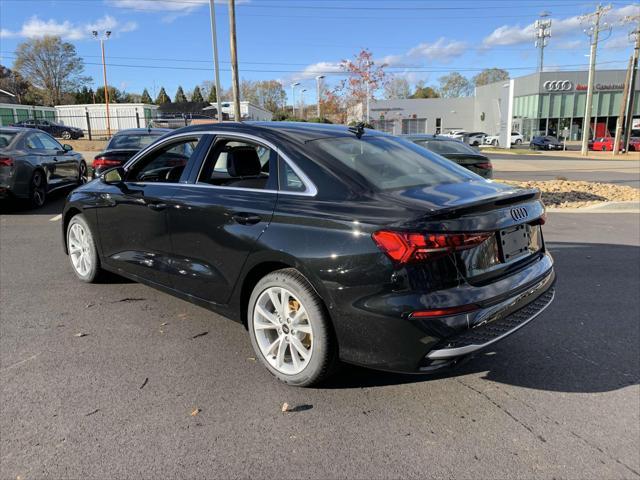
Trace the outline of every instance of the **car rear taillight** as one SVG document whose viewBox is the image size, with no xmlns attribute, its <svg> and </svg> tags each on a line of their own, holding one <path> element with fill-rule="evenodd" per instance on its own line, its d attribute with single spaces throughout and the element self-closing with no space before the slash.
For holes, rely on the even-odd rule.
<svg viewBox="0 0 640 480">
<path fill-rule="evenodd" d="M 98 159 L 94 159 L 93 164 L 94 169 L 97 168 L 112 167 L 119 166 L 123 163 L 122 162 L 121 160 L 105 158 L 96 158 Z"/>
<path fill-rule="evenodd" d="M 0 157 L 0 166 L 10 167 L 14 166 L 14 159 L 10 157 Z"/>
<path fill-rule="evenodd" d="M 483 162 L 485 163 L 480 163 L 476 164 L 476 167 L 483 169 L 491 170 L 492 168 L 492 164 L 489 162 Z"/>
<path fill-rule="evenodd" d="M 402 232 L 386 230 L 381 230 L 373 233 L 372 237 L 378 247 L 394 261 L 402 264 L 433 259 L 448 253 L 473 248 L 481 244 L 490 237 L 493 233 L 434 233 Z"/>
</svg>

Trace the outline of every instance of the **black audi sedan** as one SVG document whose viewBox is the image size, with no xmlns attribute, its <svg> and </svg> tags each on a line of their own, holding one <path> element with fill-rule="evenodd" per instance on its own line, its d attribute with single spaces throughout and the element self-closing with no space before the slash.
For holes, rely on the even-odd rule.
<svg viewBox="0 0 640 480">
<path fill-rule="evenodd" d="M 33 208 L 37 208 L 43 206 L 49 193 L 57 189 L 84 184 L 87 180 L 87 167 L 82 155 L 74 151 L 71 146 L 66 144 L 62 145 L 55 139 L 43 131 L 25 128 L 7 127 L 0 127 L 0 199 L 6 199 L 11 198 L 28 200 Z"/>
<path fill-rule="evenodd" d="M 157 128 L 133 128 L 119 131 L 110 139 L 104 150 L 94 157 L 92 167 L 94 176 L 97 176 L 107 169 L 122 165 L 128 161 L 132 156 L 143 148 L 149 145 L 162 136 L 172 131 L 171 129 Z"/>
<path fill-rule="evenodd" d="M 104 269 L 139 281 L 244 323 L 257 357 L 274 376 L 289 384 L 308 387 L 332 373 L 339 360 L 382 370 L 420 373 L 445 368 L 511 334 L 540 314 L 553 301 L 555 277 L 552 258 L 545 247 L 541 227 L 546 217 L 539 191 L 518 189 L 487 180 L 408 141 L 362 127 L 277 122 L 271 123 L 228 123 L 187 127 L 176 131 L 138 153 L 122 167 L 113 169 L 69 194 L 63 213 L 63 243 L 77 278 L 93 283 Z M 188 157 L 177 165 L 175 152 L 188 152 Z"/>
<path fill-rule="evenodd" d="M 490 159 L 478 150 L 459 140 L 444 136 L 421 134 L 404 135 L 404 137 L 413 142 L 460 165 L 485 178 L 492 178 L 493 174 L 493 167 Z"/>
<path fill-rule="evenodd" d="M 32 128 L 41 130 L 55 137 L 62 138 L 66 140 L 82 138 L 84 135 L 82 129 L 57 123 L 43 119 L 28 119 L 12 124 L 12 126 L 26 128 Z"/>
<path fill-rule="evenodd" d="M 564 148 L 564 144 L 557 137 L 551 136 L 536 136 L 531 139 L 530 144 L 530 149 L 535 150 L 561 150 Z"/>
</svg>

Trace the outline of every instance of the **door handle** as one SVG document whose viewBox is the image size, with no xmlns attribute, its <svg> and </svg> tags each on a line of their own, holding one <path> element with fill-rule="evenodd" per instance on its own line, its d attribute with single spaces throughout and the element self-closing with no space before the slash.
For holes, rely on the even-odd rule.
<svg viewBox="0 0 640 480">
<path fill-rule="evenodd" d="M 149 203 L 148 202 L 147 207 L 155 211 L 159 211 L 163 210 L 167 208 L 167 204 L 163 203 Z"/>
<path fill-rule="evenodd" d="M 236 222 L 242 225 L 253 225 L 258 223 L 263 219 L 258 215 L 247 213 L 237 213 L 232 216 L 232 219 Z"/>
</svg>

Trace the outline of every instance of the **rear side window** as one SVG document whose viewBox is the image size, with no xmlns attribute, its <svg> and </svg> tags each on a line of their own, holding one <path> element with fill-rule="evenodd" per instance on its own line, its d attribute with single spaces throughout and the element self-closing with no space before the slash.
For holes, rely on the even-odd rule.
<svg viewBox="0 0 640 480">
<path fill-rule="evenodd" d="M 279 180 L 280 190 L 294 192 L 303 192 L 306 190 L 306 186 L 302 180 L 288 163 L 282 159 L 279 160 Z"/>
<path fill-rule="evenodd" d="M 0 148 L 5 148 L 9 146 L 15 138 L 17 134 L 16 133 L 4 132 L 0 132 Z"/>
<path fill-rule="evenodd" d="M 440 154 L 477 154 L 478 152 L 472 149 L 472 148 L 461 142 L 456 141 L 438 140 L 416 140 L 415 143 L 428 149 L 433 152 Z"/>
<path fill-rule="evenodd" d="M 36 135 L 40 141 L 44 149 L 53 150 L 62 150 L 62 146 L 54 139 L 48 135 L 43 133 L 37 133 Z"/>
<path fill-rule="evenodd" d="M 306 144 L 315 149 L 318 157 L 332 159 L 348 167 L 356 175 L 363 177 L 368 183 L 381 190 L 389 190 L 423 186 L 431 186 L 448 183 L 457 183 L 481 179 L 482 178 L 462 167 L 408 141 L 390 136 L 364 136 L 359 139 L 355 137 L 339 137 L 316 139 Z"/>
<path fill-rule="evenodd" d="M 109 143 L 107 149 L 137 149 L 139 150 L 149 145 L 161 135 L 129 135 L 123 134 L 114 136 Z"/>
<path fill-rule="evenodd" d="M 179 181 L 189 160 L 196 150 L 201 137 L 197 137 L 179 140 L 175 142 L 170 143 L 150 152 L 138 159 L 127 173 L 127 181 L 140 182 L 175 183 Z"/>
<path fill-rule="evenodd" d="M 270 173 L 276 171 L 277 152 L 266 146 L 256 143 L 242 140 L 219 138 L 209 153 L 198 178 L 198 183 L 204 183 L 221 187 L 275 190 L 277 185 L 275 176 Z"/>
</svg>

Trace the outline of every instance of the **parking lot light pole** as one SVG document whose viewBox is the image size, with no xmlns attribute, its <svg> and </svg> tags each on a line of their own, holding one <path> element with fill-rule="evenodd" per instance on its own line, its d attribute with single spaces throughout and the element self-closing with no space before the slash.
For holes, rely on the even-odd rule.
<svg viewBox="0 0 640 480">
<path fill-rule="evenodd" d="M 211 30 L 213 50 L 214 59 L 215 79 L 216 97 L 218 121 L 221 122 L 223 121 L 222 115 L 220 95 L 221 89 L 220 90 L 219 67 L 218 57 L 217 36 L 216 30 L 215 9 L 214 0 L 210 0 L 210 16 Z"/>
<path fill-rule="evenodd" d="M 240 95 L 238 66 L 237 53 L 236 32 L 235 9 L 235 0 L 229 0 L 228 4 L 229 12 L 230 53 L 231 55 L 232 79 L 234 114 L 234 120 L 237 122 L 241 122 Z"/>
<path fill-rule="evenodd" d="M 301 118 L 306 118 L 305 112 L 304 93 L 308 90 L 306 89 L 302 89 L 301 92 L 301 97 L 300 101 L 301 105 L 301 109 L 300 114 L 301 114 Z"/>
<path fill-rule="evenodd" d="M 104 87 L 105 103 L 106 113 L 107 135 L 109 137 L 111 137 L 110 121 L 109 102 L 109 94 L 108 89 L 106 68 L 105 53 L 104 41 L 108 39 L 111 35 L 111 31 L 106 31 L 102 37 L 99 37 L 98 31 L 92 31 L 93 38 L 99 39 L 101 47 L 103 70 Z"/>
<path fill-rule="evenodd" d="M 317 116 L 320 120 L 321 116 L 321 81 L 326 77 L 323 75 L 319 75 L 314 78 L 316 78 L 317 96 Z"/>
<path fill-rule="evenodd" d="M 292 84 L 291 83 L 292 95 L 292 117 L 296 118 L 295 117 L 295 87 L 300 85 L 300 82 L 296 82 Z"/>
</svg>

